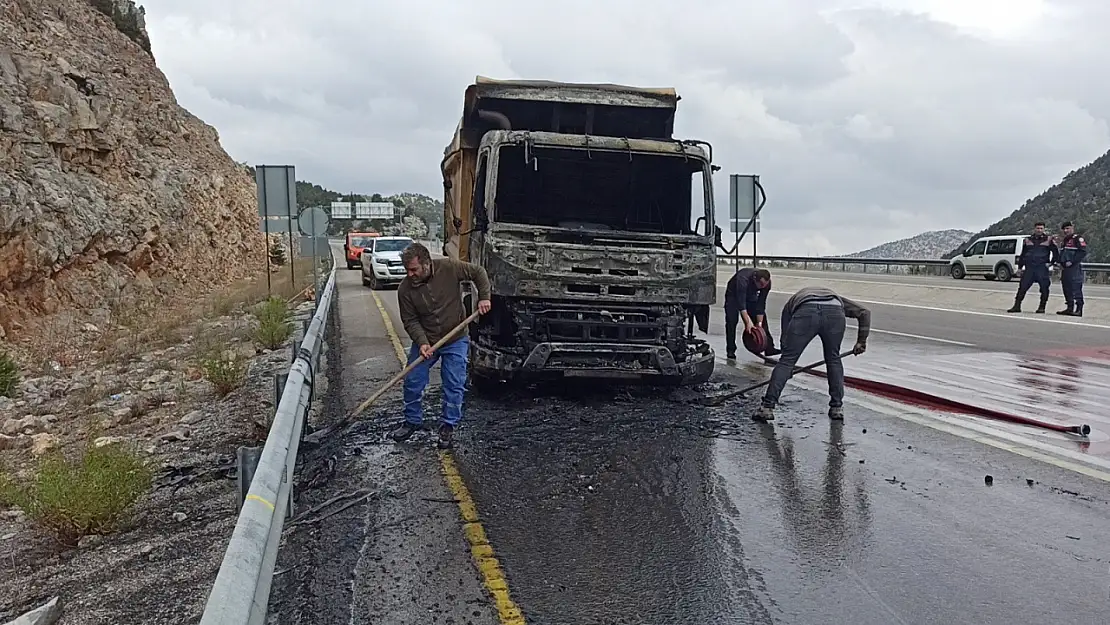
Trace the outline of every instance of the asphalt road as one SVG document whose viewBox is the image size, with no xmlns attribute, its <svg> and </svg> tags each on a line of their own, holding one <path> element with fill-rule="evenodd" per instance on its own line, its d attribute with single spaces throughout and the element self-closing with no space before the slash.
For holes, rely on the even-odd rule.
<svg viewBox="0 0 1110 625">
<path fill-rule="evenodd" d="M 974 313 L 963 311 L 932 310 L 925 307 L 903 306 L 892 304 L 865 303 L 872 313 L 872 326 L 874 334 L 894 342 L 955 346 L 990 351 L 1023 352 L 1047 352 L 1057 350 L 1110 346 L 1110 329 L 1079 324 L 1060 323 L 1057 316 L 1050 313 L 1039 317 L 1030 315 L 1010 316 L 1003 313 Z M 779 319 L 782 308 L 789 296 L 772 292 L 768 298 L 769 323 L 777 338 L 780 332 Z M 713 318 L 723 317 L 723 309 L 719 304 Z M 723 301 L 723 288 L 720 292 Z"/>
<path fill-rule="evenodd" d="M 946 276 L 917 276 L 879 273 L 859 273 L 849 272 L 771 268 L 772 272 L 784 275 L 813 278 L 815 281 L 826 280 L 919 286 L 960 290 L 974 290 L 1000 292 L 1012 295 L 1018 287 L 1018 278 L 1008 282 L 989 281 L 978 277 L 968 277 L 960 281 Z M 1085 298 L 1097 301 L 1104 300 L 1110 301 L 1110 285 L 1096 285 L 1088 282 L 1084 287 Z M 726 280 L 735 270 L 735 266 L 722 266 L 718 272 Z M 1059 294 L 1059 274 L 1055 274 L 1053 280 L 1053 290 Z M 1037 287 L 1033 286 L 1033 294 L 1037 293 Z"/>
<path fill-rule="evenodd" d="M 709 409 L 676 402 L 658 394 L 614 390 L 608 385 L 600 389 L 571 388 L 509 394 L 498 399 L 470 395 L 454 456 L 477 505 L 483 527 L 508 578 L 509 592 L 531 624 L 629 623 L 936 624 L 1107 623 L 1110 619 L 1106 571 L 1110 562 L 1110 492 L 1106 482 L 850 403 L 846 425 L 830 424 L 824 414 L 826 396 L 796 385 L 789 386 L 776 424 L 763 427 L 750 421 L 751 400 Z M 404 603 L 429 610 L 429 622 L 484 622 L 487 612 L 470 616 L 472 592 L 437 594 L 428 590 L 467 584 L 456 553 L 463 546 L 461 521 L 428 516 L 421 499 L 407 494 L 376 514 L 373 522 L 389 528 L 391 515 L 420 519 L 396 535 L 385 529 L 361 548 L 374 573 L 358 579 L 352 603 L 394 609 Z M 364 481 L 387 479 L 399 486 L 408 480 L 428 499 L 437 462 L 429 436 L 376 457 L 396 458 L 384 466 L 358 465 Z M 367 349 L 370 339 L 344 304 L 345 349 Z M 721 366 L 714 381 L 738 384 L 767 371 Z M 381 433 L 400 409 L 395 403 L 380 410 L 369 427 Z M 354 546 L 318 544 L 317 560 L 331 560 Z M 876 333 L 873 349 L 914 340 Z M 397 328 L 394 292 L 378 292 Z M 340 271 L 343 290 L 358 289 L 356 272 Z M 328 586 L 344 588 L 343 566 L 335 566 Z M 425 404 L 433 416 L 440 396 L 432 389 Z M 387 612 L 361 611 L 362 618 L 385 618 Z M 366 367 L 357 367 L 342 376 L 357 380 Z M 402 599 L 375 603 L 369 597 L 383 595 Z M 374 307 L 360 303 L 360 316 Z"/>
</svg>

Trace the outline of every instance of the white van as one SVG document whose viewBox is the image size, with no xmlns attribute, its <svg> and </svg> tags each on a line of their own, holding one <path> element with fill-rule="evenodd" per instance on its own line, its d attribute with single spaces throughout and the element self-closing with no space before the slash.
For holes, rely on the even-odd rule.
<svg viewBox="0 0 1110 625">
<path fill-rule="evenodd" d="M 968 275 L 980 275 L 989 280 L 1010 281 L 1017 273 L 1017 258 L 1020 253 L 1023 241 L 1028 235 L 1000 235 L 980 237 L 961 254 L 950 259 L 950 274 L 955 279 L 962 279 Z"/>
</svg>

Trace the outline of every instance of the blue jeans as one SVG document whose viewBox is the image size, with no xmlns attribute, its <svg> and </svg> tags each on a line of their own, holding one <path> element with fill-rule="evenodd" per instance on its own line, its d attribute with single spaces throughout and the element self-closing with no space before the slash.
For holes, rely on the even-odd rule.
<svg viewBox="0 0 1110 625">
<path fill-rule="evenodd" d="M 819 337 L 822 343 L 831 407 L 842 407 L 844 394 L 844 371 L 840 353 L 846 329 L 846 316 L 842 306 L 826 304 L 806 303 L 799 307 L 789 319 L 789 324 L 783 327 L 781 341 L 782 353 L 772 372 L 771 379 L 762 401 L 762 406 L 775 407 L 794 368 L 805 349 L 812 340 Z"/>
<path fill-rule="evenodd" d="M 426 360 L 412 370 L 405 378 L 403 384 L 404 416 L 407 423 L 421 425 L 423 421 L 422 402 L 424 391 L 429 381 L 430 369 L 437 361 L 441 361 L 441 375 L 443 396 L 442 417 L 444 423 L 454 426 L 461 420 L 469 351 L 469 338 L 465 336 L 442 347 L 434 353 L 431 359 Z M 409 350 L 408 361 L 409 365 L 420 357 L 419 345 L 413 343 Z"/>
</svg>

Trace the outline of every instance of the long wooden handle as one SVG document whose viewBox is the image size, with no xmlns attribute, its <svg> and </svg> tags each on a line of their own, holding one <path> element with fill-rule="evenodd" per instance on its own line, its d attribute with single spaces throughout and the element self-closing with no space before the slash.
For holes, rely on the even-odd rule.
<svg viewBox="0 0 1110 625">
<path fill-rule="evenodd" d="M 707 398 L 706 403 L 712 406 L 717 405 L 735 397 L 740 396 L 769 384 L 772 380 L 769 378 L 762 382 L 718 396 Z M 826 364 L 826 360 L 822 360 L 803 367 L 794 367 L 791 373 L 791 377 L 800 373 L 806 372 L 823 365 Z M 854 354 L 853 349 L 840 354 L 841 358 Z"/>
<path fill-rule="evenodd" d="M 378 399 L 388 390 L 398 382 L 405 377 L 417 366 L 426 360 L 423 355 L 421 355 L 392 378 L 386 384 L 370 397 L 359 405 L 348 417 L 348 420 L 361 413 Z M 474 312 L 438 341 L 432 347 L 433 353 L 441 347 L 460 331 L 466 327 L 480 315 L 479 310 Z"/>
</svg>

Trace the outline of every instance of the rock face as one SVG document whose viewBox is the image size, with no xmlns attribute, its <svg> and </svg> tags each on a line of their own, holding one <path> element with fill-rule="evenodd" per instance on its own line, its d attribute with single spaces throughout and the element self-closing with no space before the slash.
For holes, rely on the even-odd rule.
<svg viewBox="0 0 1110 625">
<path fill-rule="evenodd" d="M 24 327 L 27 320 L 67 310 L 102 311 L 114 303 L 199 294 L 237 279 L 264 261 L 265 239 L 258 233 L 254 182 L 244 167 L 236 164 L 221 148 L 217 132 L 178 105 L 169 84 L 145 46 L 142 11 L 126 0 L 3 0 L 0 4 L 0 336 Z"/>
</svg>

